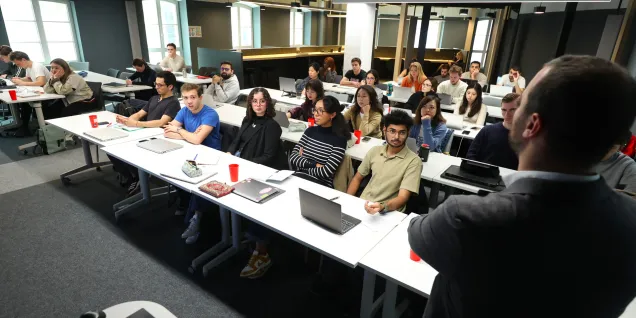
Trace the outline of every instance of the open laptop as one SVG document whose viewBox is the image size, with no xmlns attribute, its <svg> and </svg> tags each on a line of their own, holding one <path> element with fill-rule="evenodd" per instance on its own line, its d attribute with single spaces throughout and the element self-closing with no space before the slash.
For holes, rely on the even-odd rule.
<svg viewBox="0 0 636 318">
<path fill-rule="evenodd" d="M 418 154 L 419 150 L 419 146 L 415 138 L 408 137 L 406 141 L 406 146 L 412 151 L 416 154 Z"/>
<path fill-rule="evenodd" d="M 357 225 L 362 221 L 341 212 L 341 205 L 333 201 L 314 194 L 299 187 L 299 196 L 301 215 L 307 219 L 331 232 L 339 234 L 343 234 L 347 232 Z"/>
<path fill-rule="evenodd" d="M 440 98 L 440 104 L 443 105 L 452 105 L 452 96 L 448 94 L 440 93 L 438 93 L 438 97 Z"/>
<path fill-rule="evenodd" d="M 265 183 L 250 178 L 237 182 L 234 186 L 233 194 L 234 193 L 247 199 L 257 203 L 263 203 L 268 200 L 284 192 L 284 190 L 277 188 Z"/>
<path fill-rule="evenodd" d="M 160 154 L 163 154 L 175 150 L 179 149 L 183 147 L 183 145 L 169 141 L 164 139 L 151 138 L 146 140 L 140 140 L 137 144 L 138 147 Z"/>
<path fill-rule="evenodd" d="M 111 82 L 109 83 L 104 83 L 103 86 L 118 87 L 125 87 L 128 85 L 124 83 Z"/>
<path fill-rule="evenodd" d="M 508 94 L 513 92 L 513 87 L 508 86 L 492 85 L 490 87 L 490 95 L 501 97 L 503 97 Z"/>
<path fill-rule="evenodd" d="M 274 119 L 281 127 L 288 128 L 289 126 L 289 121 L 285 112 L 280 111 L 276 111 L 276 115 L 275 115 Z"/>
<path fill-rule="evenodd" d="M 464 129 L 463 120 L 463 116 L 450 113 L 444 113 L 443 116 L 446 121 L 446 126 L 451 129 L 457 130 L 461 130 Z"/>
<path fill-rule="evenodd" d="M 392 97 L 402 99 L 408 100 L 411 95 L 413 94 L 412 89 L 411 87 L 404 87 L 394 86 L 393 89 Z"/>
<path fill-rule="evenodd" d="M 279 77 L 279 89 L 285 93 L 296 94 L 295 80 L 291 78 L 281 77 Z"/>
<path fill-rule="evenodd" d="M 124 132 L 124 131 L 107 127 L 103 127 L 105 128 L 100 128 L 94 129 L 84 132 L 84 135 L 91 137 L 100 141 L 104 142 L 113 140 L 127 137 L 128 133 Z"/>
</svg>

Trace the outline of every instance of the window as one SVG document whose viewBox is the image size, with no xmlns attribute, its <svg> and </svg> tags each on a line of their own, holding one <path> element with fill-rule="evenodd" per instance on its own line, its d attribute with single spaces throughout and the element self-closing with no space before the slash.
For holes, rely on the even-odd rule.
<svg viewBox="0 0 636 318">
<path fill-rule="evenodd" d="M 471 54 L 469 61 L 479 61 L 483 65 L 485 65 L 489 43 L 490 35 L 492 24 L 492 19 L 479 19 L 477 23 Z"/>
<path fill-rule="evenodd" d="M 234 49 L 245 48 L 249 48 L 253 47 L 253 38 L 252 15 L 252 9 L 248 7 L 236 4 L 231 7 L 231 18 L 232 40 L 232 45 Z"/>
<path fill-rule="evenodd" d="M 143 6 L 144 21 L 148 48 L 149 62 L 152 64 L 158 64 L 167 55 L 166 46 L 169 43 L 174 43 L 177 47 L 177 54 L 180 54 L 179 49 L 181 47 L 180 38 L 180 28 L 178 14 L 178 9 L 176 0 L 143 0 L 142 4 Z"/>
<path fill-rule="evenodd" d="M 23 51 L 35 62 L 47 63 L 56 58 L 61 58 L 67 61 L 78 61 L 77 43 L 70 13 L 68 1 L 62 0 L 50 0 L 46 1 L 24 0 L 20 1 L 12 0 L 0 0 L 0 7 L 2 11 L 10 44 L 14 51 Z"/>
<path fill-rule="evenodd" d="M 304 13 L 300 11 L 296 12 L 295 13 L 296 9 L 292 9 L 290 13 L 290 46 L 298 46 L 303 45 L 303 41 Z"/>
<path fill-rule="evenodd" d="M 442 21 L 438 20 L 430 20 L 427 32 L 426 48 L 438 48 L 439 44 Z M 419 47 L 419 40 L 421 23 L 421 19 L 418 19 L 417 22 L 416 30 L 414 47 L 417 48 Z"/>
</svg>

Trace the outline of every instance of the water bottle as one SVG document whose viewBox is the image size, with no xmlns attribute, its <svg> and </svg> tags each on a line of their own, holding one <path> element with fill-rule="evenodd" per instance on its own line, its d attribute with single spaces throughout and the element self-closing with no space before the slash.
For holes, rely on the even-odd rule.
<svg viewBox="0 0 636 318">
<path fill-rule="evenodd" d="M 430 150 L 428 144 L 422 144 L 419 150 L 418 155 L 420 158 L 422 162 L 427 162 Z"/>
<path fill-rule="evenodd" d="M 392 83 L 388 83 L 388 87 L 387 96 L 392 96 L 393 89 L 393 85 Z"/>
<path fill-rule="evenodd" d="M 183 68 L 182 72 L 182 76 L 185 78 L 187 78 L 187 73 L 186 68 Z"/>
</svg>

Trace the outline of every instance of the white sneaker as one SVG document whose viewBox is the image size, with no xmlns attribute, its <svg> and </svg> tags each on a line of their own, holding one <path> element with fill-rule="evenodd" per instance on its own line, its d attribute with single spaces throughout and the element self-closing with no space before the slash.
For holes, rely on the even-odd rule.
<svg viewBox="0 0 636 318">
<path fill-rule="evenodd" d="M 183 233 L 180 238 L 188 238 L 194 235 L 199 232 L 199 221 L 197 217 L 197 215 L 193 216 L 188 227 Z"/>
</svg>

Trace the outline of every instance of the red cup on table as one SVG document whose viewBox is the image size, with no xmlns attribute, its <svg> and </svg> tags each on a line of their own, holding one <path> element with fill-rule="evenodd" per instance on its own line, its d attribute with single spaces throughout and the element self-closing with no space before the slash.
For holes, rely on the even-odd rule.
<svg viewBox="0 0 636 318">
<path fill-rule="evenodd" d="M 412 250 L 410 250 L 410 259 L 416 262 L 418 262 L 422 259 Z"/>
<path fill-rule="evenodd" d="M 97 115 L 89 115 L 89 118 L 92 128 L 97 128 L 99 125 L 97 119 Z"/>
<path fill-rule="evenodd" d="M 17 101 L 17 94 L 16 90 L 9 90 L 9 93 L 11 100 L 15 101 L 16 99 Z"/>
<path fill-rule="evenodd" d="M 356 136 L 357 140 L 356 139 L 356 144 L 359 144 L 360 142 L 362 133 L 361 130 L 354 130 L 354 135 Z"/>
<path fill-rule="evenodd" d="M 239 173 L 238 168 L 239 170 L 239 165 L 237 164 L 230 164 L 229 167 L 230 174 L 230 178 L 231 182 L 238 182 L 239 178 Z"/>
<path fill-rule="evenodd" d="M 309 127 L 313 127 L 315 124 L 315 119 L 313 118 L 308 118 Z"/>
</svg>

